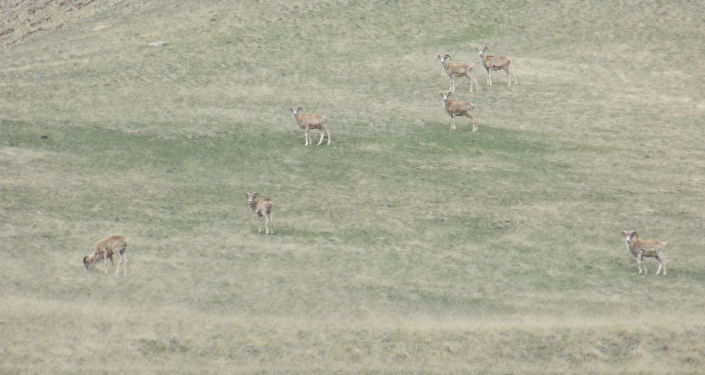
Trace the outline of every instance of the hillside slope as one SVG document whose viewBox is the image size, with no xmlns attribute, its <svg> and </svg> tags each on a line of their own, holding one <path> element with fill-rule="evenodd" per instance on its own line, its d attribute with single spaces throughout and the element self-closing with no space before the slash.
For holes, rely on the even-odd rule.
<svg viewBox="0 0 705 375">
<path fill-rule="evenodd" d="M 703 129 L 705 70 L 696 68 L 705 52 L 698 2 L 602 3 L 534 0 L 502 3 L 429 1 L 279 1 L 257 2 L 92 1 L 2 2 L 0 51 L 0 247 L 0 372 L 9 373 L 224 373 L 697 373 L 705 363 L 705 263 L 703 231 L 705 221 Z M 480 131 L 471 134 L 469 120 L 460 117 L 453 132 L 439 95 L 449 84 L 436 57 L 441 52 L 473 65 L 481 91 L 471 93 L 465 80 L 457 82 L 456 98 L 474 102 Z M 81 261 L 98 239 L 117 233 L 127 236 L 129 264 L 126 277 L 86 272 Z M 669 241 L 667 277 L 656 277 L 654 260 L 646 259 L 649 274 L 640 276 L 619 232 L 636 229 L 642 237 Z M 308 148 L 289 110 L 294 105 L 329 117 L 332 145 Z M 519 83 L 508 88 L 503 72 L 494 73 L 494 86 L 487 86 L 474 45 L 510 57 Z M 259 235 L 244 196 L 250 190 L 274 199 L 275 236 Z"/>
</svg>

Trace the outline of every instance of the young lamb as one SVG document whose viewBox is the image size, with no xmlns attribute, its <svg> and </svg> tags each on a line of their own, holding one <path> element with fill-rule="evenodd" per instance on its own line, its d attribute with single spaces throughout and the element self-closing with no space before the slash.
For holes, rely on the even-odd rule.
<svg viewBox="0 0 705 375">
<path fill-rule="evenodd" d="M 258 222 L 258 233 L 261 233 L 260 225 L 263 218 L 264 220 L 265 234 L 273 234 L 273 217 L 272 213 L 273 201 L 268 198 L 257 199 L 260 194 L 256 192 L 247 192 L 246 194 L 248 201 L 248 205 L 252 212 L 256 214 Z"/>
<path fill-rule="evenodd" d="M 663 269 L 663 275 L 666 276 L 666 263 L 664 257 L 664 252 L 668 242 L 653 240 L 645 240 L 638 238 L 637 232 L 633 231 L 622 231 L 623 236 L 624 236 L 627 249 L 636 259 L 638 271 L 639 274 L 643 273 L 647 273 L 646 267 L 642 265 L 642 257 L 654 257 L 659 263 L 656 273 L 657 276 Z"/>
<path fill-rule="evenodd" d="M 321 129 L 320 137 L 318 145 L 322 143 L 324 136 L 327 137 L 327 145 L 330 145 L 331 141 L 331 137 L 327 125 L 327 119 L 325 116 L 317 114 L 309 114 L 305 115 L 300 113 L 304 108 L 300 106 L 296 108 L 293 107 L 289 109 L 293 113 L 297 123 L 305 132 L 305 145 L 312 144 L 311 138 L 309 132 L 310 129 Z"/>
<path fill-rule="evenodd" d="M 105 238 L 97 242 L 92 252 L 88 256 L 84 256 L 83 261 L 85 267 L 90 270 L 94 268 L 96 264 L 102 261 L 106 261 L 105 273 L 108 273 L 106 258 L 110 260 L 112 266 L 114 266 L 113 255 L 116 255 L 118 259 L 117 266 L 115 273 L 117 274 L 120 268 L 120 264 L 124 262 L 123 274 L 126 274 L 127 262 L 126 252 L 127 244 L 125 237 L 121 235 L 114 235 Z"/>
</svg>

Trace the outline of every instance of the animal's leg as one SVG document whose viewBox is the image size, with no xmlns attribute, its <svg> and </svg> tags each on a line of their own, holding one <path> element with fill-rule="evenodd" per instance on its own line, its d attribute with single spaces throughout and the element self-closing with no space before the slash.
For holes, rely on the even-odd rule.
<svg viewBox="0 0 705 375">
<path fill-rule="evenodd" d="M 643 261 L 643 252 L 641 252 L 638 257 L 639 261 L 639 264 L 645 275 L 648 274 L 648 271 L 644 262 Z"/>
<path fill-rule="evenodd" d="M 479 91 L 479 87 L 477 81 L 472 75 L 469 74 L 465 76 L 467 77 L 470 84 L 470 92 L 474 91 L 473 90 L 473 85 L 474 83 L 475 91 Z"/>
<path fill-rule="evenodd" d="M 317 145 L 321 145 L 323 141 L 324 135 L 325 133 L 323 128 L 321 128 L 320 133 L 320 137 L 318 142 Z"/>
<path fill-rule="evenodd" d="M 331 136 L 329 131 L 327 127 L 325 129 L 327 140 L 327 145 L 330 145 L 331 141 Z"/>
<path fill-rule="evenodd" d="M 661 257 L 657 255 L 655 258 L 659 262 L 659 266 L 656 274 L 657 276 L 662 269 L 663 273 L 664 277 L 666 274 L 666 266 L 665 262 Z"/>
<path fill-rule="evenodd" d="M 642 274 L 643 272 L 642 267 L 642 263 L 641 254 L 638 254 L 636 257 L 637 266 L 638 270 L 638 274 Z"/>
<path fill-rule="evenodd" d="M 451 118 L 451 123 L 450 130 L 456 129 L 455 123 L 454 120 L 455 115 L 454 114 L 450 114 Z"/>
<path fill-rule="evenodd" d="M 512 78 L 514 80 L 515 84 L 518 84 L 518 82 L 514 73 L 511 72 L 508 66 L 507 67 L 503 67 L 503 69 L 506 73 L 507 74 L 508 86 L 512 86 L 511 85 Z"/>
<path fill-rule="evenodd" d="M 467 112 L 467 117 L 471 120 L 472 124 L 472 133 L 477 132 L 477 122 L 474 116 L 471 112 Z"/>
<path fill-rule="evenodd" d="M 119 272 L 120 266 L 122 262 L 122 257 L 119 252 L 116 252 L 117 260 L 117 266 L 115 272 L 115 274 L 118 274 Z"/>
<path fill-rule="evenodd" d="M 107 276 L 108 272 L 108 264 L 107 260 L 109 259 L 110 260 L 111 268 L 115 266 L 114 265 L 112 254 L 105 256 L 104 254 L 103 258 L 105 265 L 105 273 Z"/>
<path fill-rule="evenodd" d="M 257 227 L 258 233 L 261 233 L 261 228 L 262 222 L 261 224 L 261 219 L 260 215 L 258 215 L 257 220 Z"/>
</svg>

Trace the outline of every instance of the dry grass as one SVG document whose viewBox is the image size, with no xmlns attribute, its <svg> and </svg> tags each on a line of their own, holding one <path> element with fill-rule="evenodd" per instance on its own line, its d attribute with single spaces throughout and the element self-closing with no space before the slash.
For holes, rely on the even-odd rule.
<svg viewBox="0 0 705 375">
<path fill-rule="evenodd" d="M 505 319 L 426 316 L 399 316 L 310 319 L 278 315 L 249 315 L 195 312 L 184 308 L 166 307 L 155 310 L 137 306 L 107 307 L 72 305 L 48 301 L 7 300 L 1 311 L 5 320 L 1 322 L 7 342 L 2 371 L 69 373 L 97 371 L 207 373 L 239 372 L 336 373 L 445 373 L 486 372 L 492 363 L 492 371 L 502 373 L 562 373 L 575 371 L 598 373 L 689 373 L 703 365 L 702 324 L 685 324 L 679 316 L 664 317 L 647 314 L 636 319 L 630 317 L 546 319 L 546 316 L 512 316 Z M 21 325 L 28 328 L 23 334 L 38 335 L 36 320 L 56 333 L 47 339 L 28 342 L 14 332 Z"/>
<path fill-rule="evenodd" d="M 702 123 L 705 72 L 693 68 L 704 54 L 698 3 L 657 1 L 639 4 L 530 1 L 495 3 L 294 1 L 217 3 L 126 0 L 88 3 L 68 13 L 56 2 L 34 1 L 1 3 L 0 30 L 19 24 L 24 32 L 0 34 L 0 177 L 0 372 L 7 373 L 589 373 L 698 373 L 703 366 L 705 293 L 704 223 Z M 441 52 L 480 66 L 472 47 L 480 43 L 511 58 L 520 84 L 507 88 L 501 74 L 490 88 L 478 73 L 481 91 L 471 94 L 460 84 L 456 96 L 476 104 L 479 132 L 471 135 L 466 122 L 450 133 L 438 94 L 448 83 L 435 57 Z M 619 235 L 624 229 L 668 241 L 669 276 L 639 275 Z M 128 277 L 86 273 L 80 260 L 99 238 L 118 233 L 128 237 Z M 296 104 L 329 117 L 334 141 L 330 147 L 303 147 L 301 132 L 287 109 Z M 274 199 L 276 236 L 258 236 L 243 194 L 255 190 Z M 21 20 L 50 17 L 42 31 Z M 148 47 L 155 39 L 169 42 L 164 48 Z"/>
</svg>

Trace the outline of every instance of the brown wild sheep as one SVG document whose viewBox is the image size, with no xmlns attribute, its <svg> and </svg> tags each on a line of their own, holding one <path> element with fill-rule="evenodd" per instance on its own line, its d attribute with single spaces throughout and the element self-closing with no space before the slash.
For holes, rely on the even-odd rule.
<svg viewBox="0 0 705 375">
<path fill-rule="evenodd" d="M 117 274 L 120 268 L 120 264 L 124 262 L 123 274 L 126 274 L 127 262 L 126 250 L 127 244 L 125 237 L 121 235 L 114 235 L 105 238 L 96 243 L 95 247 L 91 253 L 83 258 L 83 263 L 87 269 L 92 270 L 96 264 L 102 261 L 106 263 L 105 273 L 108 274 L 107 263 L 108 258 L 114 267 L 113 255 L 116 255 L 118 259 L 117 266 L 115 273 Z"/>
<path fill-rule="evenodd" d="M 465 63 L 449 63 L 448 60 L 452 57 L 447 54 L 443 56 L 439 55 L 437 57 L 449 78 L 450 82 L 450 86 L 449 91 L 455 92 L 454 77 L 466 77 L 470 84 L 470 92 L 474 91 L 473 90 L 473 83 L 476 91 L 480 89 L 476 80 L 472 75 L 472 65 Z"/>
<path fill-rule="evenodd" d="M 474 105 L 468 102 L 451 100 L 449 98 L 452 94 L 452 92 L 443 92 L 439 94 L 443 97 L 443 107 L 451 118 L 451 124 L 450 129 L 456 129 L 455 122 L 454 120 L 455 116 L 466 116 L 471 120 L 472 124 L 472 132 L 477 132 L 477 123 L 475 118 L 471 111 L 474 109 Z"/>
<path fill-rule="evenodd" d="M 248 201 L 248 206 L 257 217 L 258 223 L 258 233 L 261 233 L 260 223 L 264 219 L 265 234 L 273 234 L 273 217 L 272 213 L 273 201 L 268 198 L 257 199 L 260 194 L 256 192 L 247 192 L 246 194 Z"/>
<path fill-rule="evenodd" d="M 481 60 L 482 66 L 486 69 L 487 75 L 487 79 L 486 83 L 491 86 L 492 84 L 492 80 L 491 71 L 503 70 L 506 72 L 508 80 L 508 86 L 511 86 L 512 79 L 514 79 L 515 83 L 518 84 L 515 74 L 511 72 L 509 67 L 511 63 L 511 59 L 504 56 L 485 55 L 485 51 L 489 50 L 487 46 L 480 46 L 475 48 L 479 53 Z"/>
<path fill-rule="evenodd" d="M 293 113 L 297 123 L 305 132 L 305 145 L 313 144 L 309 133 L 310 129 L 320 129 L 321 132 L 319 141 L 317 145 L 321 145 L 324 137 L 327 137 L 327 145 L 331 144 L 331 138 L 329 130 L 327 126 L 327 119 L 325 116 L 317 114 L 301 114 L 303 107 L 300 106 L 296 108 L 292 107 L 289 109 Z"/>
<path fill-rule="evenodd" d="M 642 257 L 654 257 L 659 263 L 656 273 L 657 276 L 663 269 L 663 275 L 666 276 L 666 262 L 663 254 L 668 242 L 653 240 L 645 240 L 638 238 L 637 232 L 633 231 L 622 231 L 628 251 L 636 258 L 638 273 L 647 273 L 646 267 L 642 265 Z"/>
</svg>

